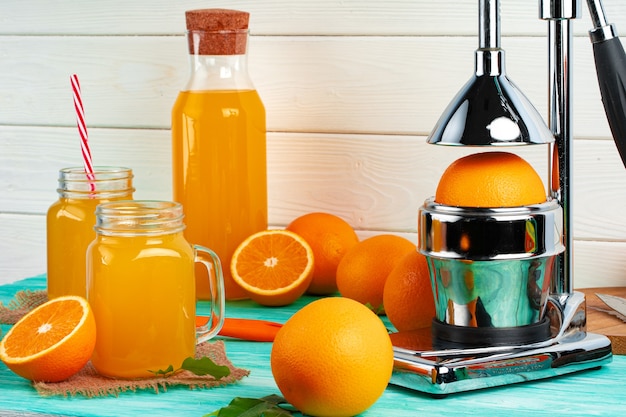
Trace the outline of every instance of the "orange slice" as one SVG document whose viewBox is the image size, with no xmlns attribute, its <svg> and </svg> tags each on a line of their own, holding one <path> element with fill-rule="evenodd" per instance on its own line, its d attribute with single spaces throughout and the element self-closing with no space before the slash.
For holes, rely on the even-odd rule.
<svg viewBox="0 0 626 417">
<path fill-rule="evenodd" d="M 0 343 L 0 359 L 15 373 L 27 379 L 34 381 L 57 382 L 67 379 L 83 368 L 90 358 L 95 346 L 96 334 L 96 326 L 93 313 L 86 299 L 75 296 L 62 296 L 44 303 L 23 316 L 8 332 Z"/>
<path fill-rule="evenodd" d="M 295 233 L 285 230 L 266 230 L 252 235 L 238 246 L 231 260 L 231 274 L 233 278 L 248 294 L 251 299 L 263 305 L 270 306 L 279 306 L 291 304 L 299 298 L 305 292 L 313 277 L 314 262 L 313 251 L 306 241 Z"/>
</svg>

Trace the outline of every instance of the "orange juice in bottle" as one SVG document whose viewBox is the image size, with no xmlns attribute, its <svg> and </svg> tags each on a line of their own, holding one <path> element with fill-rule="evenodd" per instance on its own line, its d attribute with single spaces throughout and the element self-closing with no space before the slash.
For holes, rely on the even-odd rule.
<svg viewBox="0 0 626 417">
<path fill-rule="evenodd" d="M 223 283 L 219 258 L 211 250 L 190 245 L 184 237 L 183 210 L 179 203 L 155 201 L 119 201 L 97 206 L 96 237 L 87 249 L 87 296 L 94 313 L 98 334 L 91 362 L 100 374 L 118 378 L 141 378 L 155 376 L 152 371 L 165 370 L 171 365 L 178 370 L 184 359 L 194 356 L 196 344 L 216 335 L 223 322 Z M 204 264 L 211 263 L 210 269 L 218 272 L 209 276 L 213 281 L 206 284 L 215 289 L 216 295 L 212 300 L 210 317 L 214 317 L 211 327 L 196 334 L 196 286 L 194 276 L 194 265 L 196 261 Z M 203 280 L 208 276 L 207 269 L 204 269 Z"/>
<path fill-rule="evenodd" d="M 211 247 L 220 257 L 224 266 L 224 276 L 227 299 L 245 298 L 245 293 L 230 277 L 229 265 L 234 250 L 248 236 L 267 227 L 266 130 L 265 108 L 247 72 L 248 13 L 233 10 L 215 9 L 190 10 L 186 13 L 188 42 L 192 71 L 187 85 L 179 94 L 172 111 L 173 186 L 174 200 L 183 204 L 187 228 L 184 234 L 189 241 Z M 198 296 L 204 299 L 211 294 L 203 280 L 197 280 Z"/>
<path fill-rule="evenodd" d="M 47 282 L 48 298 L 54 298 L 65 295 L 73 295 L 86 296 L 85 258 L 87 246 L 94 238 L 95 213 L 97 205 L 104 202 L 125 199 L 132 199 L 134 189 L 132 185 L 132 172 L 129 168 L 115 167 L 94 167 L 94 180 L 89 180 L 83 167 L 61 169 L 59 173 L 58 200 L 50 206 L 47 212 Z"/>
</svg>

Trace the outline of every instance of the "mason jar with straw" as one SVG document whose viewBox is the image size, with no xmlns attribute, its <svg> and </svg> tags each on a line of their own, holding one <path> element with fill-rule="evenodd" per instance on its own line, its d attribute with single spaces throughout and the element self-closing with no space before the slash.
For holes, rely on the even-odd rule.
<svg viewBox="0 0 626 417">
<path fill-rule="evenodd" d="M 93 166 L 89 147 L 82 100 L 77 76 L 73 74 L 71 80 L 78 129 L 81 140 L 81 148 L 83 160 L 83 167 L 62 168 L 59 172 L 57 192 L 60 198 L 49 207 L 47 214 L 47 279 L 48 299 L 69 295 L 86 296 L 86 248 L 95 237 L 95 212 L 98 204 L 111 201 L 132 199 L 134 190 L 132 183 L 133 174 L 131 169 L 123 167 Z"/>
</svg>

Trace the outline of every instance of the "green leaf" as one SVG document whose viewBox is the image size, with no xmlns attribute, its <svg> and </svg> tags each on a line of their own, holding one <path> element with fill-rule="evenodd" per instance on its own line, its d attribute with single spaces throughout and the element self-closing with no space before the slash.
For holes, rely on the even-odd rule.
<svg viewBox="0 0 626 417">
<path fill-rule="evenodd" d="M 162 370 L 154 371 L 150 370 L 148 371 L 152 373 L 156 376 L 162 375 L 163 376 L 167 376 L 173 373 L 174 371 L 174 369 L 172 365 L 170 365 L 166 370 Z"/>
<path fill-rule="evenodd" d="M 364 304 L 367 307 L 371 310 L 376 314 L 379 315 L 383 315 L 385 311 L 384 309 L 384 305 L 382 304 L 376 308 L 375 309 L 371 303 L 368 302 Z"/>
<path fill-rule="evenodd" d="M 288 404 L 284 397 L 274 394 L 267 396 L 261 398 L 261 399 L 266 401 L 277 405 L 280 404 Z"/>
<path fill-rule="evenodd" d="M 196 359 L 189 357 L 184 360 L 182 364 L 181 368 L 189 371 L 195 374 L 200 376 L 205 375 L 211 375 L 215 378 L 219 380 L 223 377 L 230 375 L 230 369 L 226 366 L 217 364 L 208 357 L 204 357 L 200 359 Z"/>
<path fill-rule="evenodd" d="M 189 371 L 199 376 L 210 375 L 218 380 L 226 376 L 230 375 L 230 370 L 227 366 L 219 365 L 217 364 L 208 357 L 204 357 L 199 359 L 195 359 L 191 357 L 187 357 L 183 362 L 180 368 L 176 369 L 171 365 L 166 369 L 156 371 L 148 370 L 156 376 L 168 377 L 172 375 L 176 372 L 182 369 Z"/>
<path fill-rule="evenodd" d="M 287 404 L 283 397 L 276 395 L 271 395 L 259 399 L 238 397 L 234 398 L 229 405 L 202 417 L 294 417 L 291 412 L 279 406 L 279 404 Z"/>
</svg>

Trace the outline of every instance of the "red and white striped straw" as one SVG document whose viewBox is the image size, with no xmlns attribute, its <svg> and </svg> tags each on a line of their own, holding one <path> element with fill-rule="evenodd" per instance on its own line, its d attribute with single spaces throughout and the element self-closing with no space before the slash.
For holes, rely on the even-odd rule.
<svg viewBox="0 0 626 417">
<path fill-rule="evenodd" d="M 81 149 L 84 168 L 88 179 L 91 181 L 95 180 L 94 171 L 91 153 L 88 141 L 88 134 L 85 120 L 84 109 L 78 77 L 76 74 L 72 74 L 70 78 L 73 94 L 74 104 L 78 129 L 81 141 Z M 91 183 L 91 190 L 94 191 L 95 185 Z"/>
</svg>

